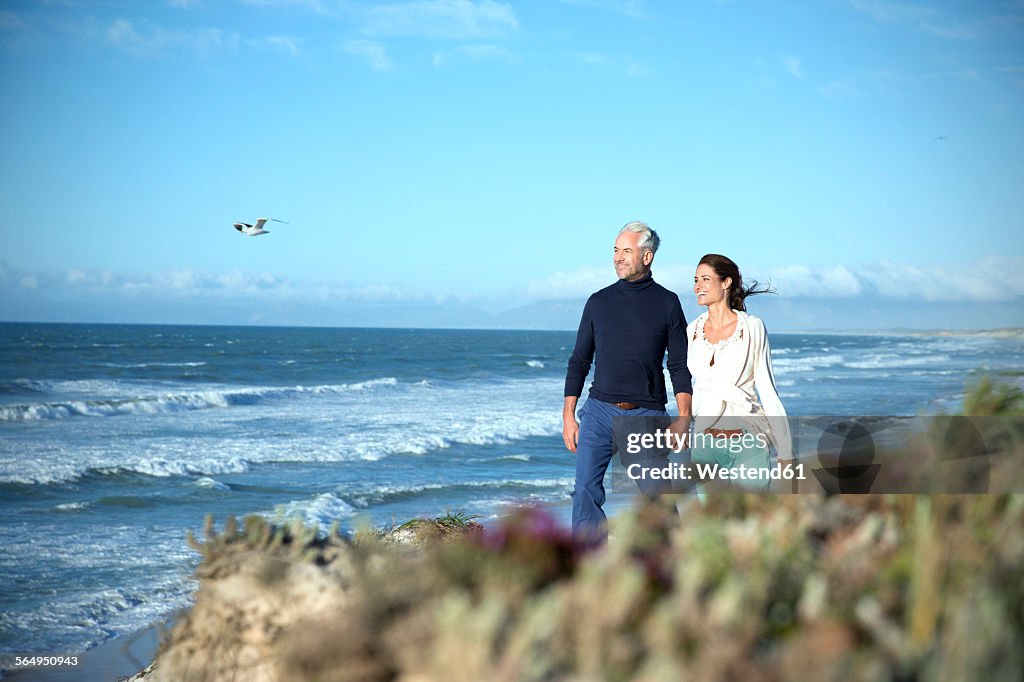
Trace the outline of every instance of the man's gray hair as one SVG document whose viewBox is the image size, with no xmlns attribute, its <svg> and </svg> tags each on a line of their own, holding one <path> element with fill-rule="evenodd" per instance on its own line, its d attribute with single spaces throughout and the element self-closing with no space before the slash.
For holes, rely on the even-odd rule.
<svg viewBox="0 0 1024 682">
<path fill-rule="evenodd" d="M 660 239 L 656 231 L 649 227 L 646 223 L 638 221 L 628 222 L 620 231 L 619 234 L 627 231 L 639 234 L 641 235 L 638 245 L 642 252 L 648 249 L 652 254 L 656 254 L 660 244 Z"/>
</svg>

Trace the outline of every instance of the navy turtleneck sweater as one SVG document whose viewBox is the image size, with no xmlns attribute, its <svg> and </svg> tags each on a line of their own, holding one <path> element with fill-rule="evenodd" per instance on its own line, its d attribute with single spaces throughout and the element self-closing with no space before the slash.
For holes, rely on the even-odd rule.
<svg viewBox="0 0 1024 682">
<path fill-rule="evenodd" d="M 597 361 L 589 397 L 609 403 L 628 402 L 652 409 L 663 410 L 667 401 L 663 364 L 666 348 L 668 352 L 668 369 L 675 393 L 692 393 L 692 383 L 686 360 L 687 347 L 686 330 L 687 324 L 677 295 L 658 284 L 649 275 L 635 282 L 621 280 L 593 294 L 588 300 L 583 312 L 574 349 L 569 359 L 564 396 L 580 396 L 592 362 Z"/>
</svg>

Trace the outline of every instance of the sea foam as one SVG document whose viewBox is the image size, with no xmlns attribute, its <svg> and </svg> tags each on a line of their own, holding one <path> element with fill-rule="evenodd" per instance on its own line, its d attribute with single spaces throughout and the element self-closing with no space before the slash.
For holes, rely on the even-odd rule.
<svg viewBox="0 0 1024 682">
<path fill-rule="evenodd" d="M 0 407 L 0 421 L 28 421 L 77 417 L 107 417 L 129 415 L 149 415 L 235 406 L 253 405 L 265 400 L 278 400 L 296 396 L 354 392 L 397 385 L 397 379 L 388 377 L 347 384 L 312 386 L 236 388 L 158 395 L 145 395 L 128 398 L 58 401 L 20 405 L 11 405 Z M 62 387 L 62 392 L 69 392 L 66 387 Z M 97 390 L 97 386 L 91 386 L 91 390 Z"/>
</svg>

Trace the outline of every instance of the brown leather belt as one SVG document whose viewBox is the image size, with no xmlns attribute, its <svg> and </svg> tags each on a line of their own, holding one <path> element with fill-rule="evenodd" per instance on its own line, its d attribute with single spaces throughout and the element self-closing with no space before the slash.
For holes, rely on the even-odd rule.
<svg viewBox="0 0 1024 682">
<path fill-rule="evenodd" d="M 713 437 L 728 437 L 741 436 L 747 433 L 742 429 L 719 429 L 709 428 L 705 429 L 704 433 Z"/>
<path fill-rule="evenodd" d="M 635 409 L 639 407 L 638 405 L 630 402 L 618 402 L 616 403 L 610 403 L 620 409 L 629 410 Z"/>
</svg>

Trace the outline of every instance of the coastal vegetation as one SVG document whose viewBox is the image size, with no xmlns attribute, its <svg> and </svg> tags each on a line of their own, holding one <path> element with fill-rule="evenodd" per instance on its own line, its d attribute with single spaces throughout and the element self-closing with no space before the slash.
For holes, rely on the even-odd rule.
<svg viewBox="0 0 1024 682">
<path fill-rule="evenodd" d="M 665 497 L 645 501 L 615 518 L 609 545 L 598 550 L 582 547 L 546 511 L 524 508 L 487 530 L 460 512 L 348 536 L 295 523 L 278 525 L 255 516 L 215 529 L 212 518 L 195 547 L 202 555 L 195 604 L 165 637 L 155 662 L 138 677 L 147 680 L 461 681 L 582 680 L 978 680 L 1018 680 L 1024 667 L 1024 494 L 851 495 L 763 495 L 712 494 L 704 504 Z M 1020 414 L 1020 393 L 981 383 L 965 404 L 965 412 L 980 415 Z M 999 442 L 1018 462 L 1024 453 L 1020 438 L 1011 433 Z"/>
</svg>

